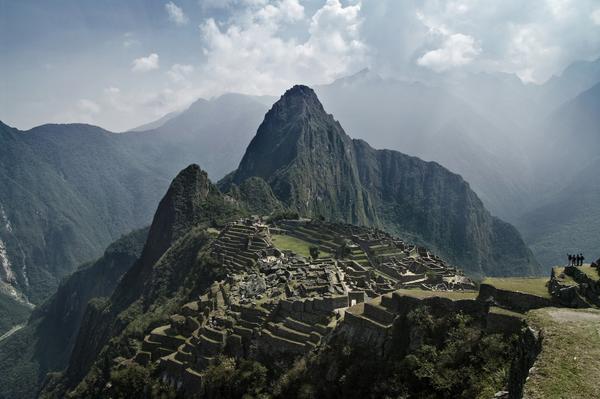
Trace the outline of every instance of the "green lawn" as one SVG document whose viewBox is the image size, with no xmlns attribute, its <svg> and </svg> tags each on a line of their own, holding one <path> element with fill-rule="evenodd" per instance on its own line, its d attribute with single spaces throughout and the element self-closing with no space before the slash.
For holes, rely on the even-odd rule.
<svg viewBox="0 0 600 399">
<path fill-rule="evenodd" d="M 569 399 L 600 398 L 600 310 L 586 310 L 547 308 L 527 312 L 528 323 L 536 329 L 541 329 L 544 335 L 542 351 L 538 357 L 535 368 L 525 386 L 524 397 L 535 399 Z"/>
<path fill-rule="evenodd" d="M 550 295 L 546 286 L 546 284 L 549 280 L 549 278 L 529 277 L 509 277 L 505 278 L 485 278 L 482 283 L 491 285 L 499 289 L 515 291 L 526 293 L 543 297 L 550 298 Z"/>
<path fill-rule="evenodd" d="M 592 267 L 588 265 L 586 266 L 582 266 L 578 268 L 592 279 L 595 280 L 599 280 L 600 278 L 600 276 L 596 268 L 592 268 Z"/>
<path fill-rule="evenodd" d="M 309 248 L 312 244 L 303 240 L 291 236 L 285 235 L 274 235 L 270 238 L 272 238 L 273 245 L 277 248 L 281 250 L 290 250 L 298 255 L 306 257 L 310 257 Z M 326 254 L 321 251 L 320 256 L 324 256 Z"/>
<path fill-rule="evenodd" d="M 564 274 L 564 267 L 554 267 L 553 269 L 557 279 L 561 284 L 566 285 L 577 285 L 577 283 L 571 276 Z"/>
</svg>

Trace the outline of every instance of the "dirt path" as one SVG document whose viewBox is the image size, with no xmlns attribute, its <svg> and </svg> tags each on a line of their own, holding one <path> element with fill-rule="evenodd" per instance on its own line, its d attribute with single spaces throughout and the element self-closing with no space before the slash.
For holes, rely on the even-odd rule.
<svg viewBox="0 0 600 399">
<path fill-rule="evenodd" d="M 6 339 L 21 329 L 26 325 L 24 324 L 20 324 L 12 327 L 11 329 L 1 336 L 0 337 L 0 342 Z"/>
<path fill-rule="evenodd" d="M 576 311 L 567 309 L 558 309 L 547 312 L 555 321 L 560 322 L 573 322 L 582 321 L 586 322 L 591 321 L 595 321 L 600 322 L 600 312 L 579 310 L 580 311 Z"/>
</svg>

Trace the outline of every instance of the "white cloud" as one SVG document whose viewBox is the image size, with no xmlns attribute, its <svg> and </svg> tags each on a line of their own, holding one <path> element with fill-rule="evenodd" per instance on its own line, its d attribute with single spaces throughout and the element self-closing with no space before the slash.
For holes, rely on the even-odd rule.
<svg viewBox="0 0 600 399">
<path fill-rule="evenodd" d="M 180 26 L 187 24 L 189 20 L 183 11 L 183 9 L 171 1 L 165 4 L 165 8 L 168 14 L 169 19 L 177 25 Z"/>
<path fill-rule="evenodd" d="M 563 19 L 569 17 L 569 16 L 573 10 L 572 5 L 572 0 L 547 0 L 547 5 L 555 19 Z"/>
<path fill-rule="evenodd" d="M 516 73 L 524 82 L 537 82 L 542 81 L 547 76 L 551 75 L 553 66 L 561 55 L 561 49 L 554 45 L 546 42 L 547 38 L 544 36 L 544 32 L 537 25 L 521 25 L 512 27 L 510 34 L 506 61 L 507 63 L 506 67 L 512 72 Z"/>
<path fill-rule="evenodd" d="M 127 32 L 123 34 L 123 41 L 122 43 L 123 47 L 128 48 L 135 45 L 139 45 L 140 44 L 139 40 L 137 40 L 132 32 Z"/>
<path fill-rule="evenodd" d="M 187 76 L 194 71 L 194 67 L 191 65 L 174 64 L 167 72 L 168 77 L 174 82 L 177 83 L 185 81 Z"/>
<path fill-rule="evenodd" d="M 80 99 L 77 104 L 77 107 L 82 113 L 87 115 L 92 114 L 96 114 L 100 112 L 101 111 L 101 107 L 95 102 L 91 100 L 87 99 Z"/>
<path fill-rule="evenodd" d="M 377 50 L 377 64 L 391 64 L 397 70 L 408 75 L 419 72 L 406 67 L 407 60 L 418 61 L 412 65 L 436 65 L 437 70 L 444 70 L 443 64 L 436 62 L 441 59 L 452 59 L 451 53 L 443 50 L 461 45 L 467 56 L 455 58 L 471 71 L 515 73 L 525 82 L 543 83 L 554 74 L 558 74 L 571 63 L 577 60 L 591 60 L 600 56 L 600 36 L 595 29 L 593 11 L 598 8 L 596 0 L 549 0 L 530 2 L 519 0 L 505 0 L 501 2 L 489 2 L 473 0 L 458 0 L 447 2 L 440 0 L 423 0 L 415 10 L 415 4 L 397 4 L 389 0 L 382 0 L 377 6 L 368 1 L 363 8 L 368 25 L 365 42 Z M 394 47 L 386 44 L 382 32 L 394 30 L 388 26 L 398 19 L 402 22 L 395 22 L 401 45 Z M 455 34 L 461 34 L 474 39 L 473 47 L 466 38 L 452 42 L 451 37 Z M 414 25 L 414 20 L 405 18 L 412 13 L 421 24 L 421 29 Z"/>
<path fill-rule="evenodd" d="M 453 67 L 466 65 L 472 62 L 481 51 L 473 37 L 459 33 L 455 33 L 448 36 L 441 47 L 435 50 L 429 51 L 417 60 L 418 65 L 427 67 L 439 72 Z"/>
<path fill-rule="evenodd" d="M 157 53 L 152 53 L 148 56 L 135 59 L 132 64 L 132 71 L 137 72 L 145 72 L 157 69 L 159 68 L 159 57 Z"/>
<path fill-rule="evenodd" d="M 112 86 L 104 89 L 104 99 L 103 103 L 116 111 L 123 113 L 124 112 L 130 112 L 134 111 L 134 102 L 130 99 L 125 99 L 120 89 Z"/>
<path fill-rule="evenodd" d="M 337 77 L 365 67 L 367 50 L 360 37 L 360 4 L 343 6 L 339 0 L 329 0 L 308 19 L 303 6 L 296 0 L 282 0 L 269 4 L 248 6 L 244 12 L 222 25 L 211 19 L 206 20 L 200 27 L 205 44 L 204 51 L 206 62 L 201 68 L 202 82 L 197 86 L 202 87 L 206 96 L 229 91 L 236 91 L 267 94 L 277 94 L 295 83 L 315 84 L 328 82 Z M 280 34 L 291 25 L 304 26 L 307 30 L 306 35 L 286 37 Z"/>
<path fill-rule="evenodd" d="M 590 17 L 595 25 L 600 25 L 600 7 L 592 12 Z"/>
</svg>

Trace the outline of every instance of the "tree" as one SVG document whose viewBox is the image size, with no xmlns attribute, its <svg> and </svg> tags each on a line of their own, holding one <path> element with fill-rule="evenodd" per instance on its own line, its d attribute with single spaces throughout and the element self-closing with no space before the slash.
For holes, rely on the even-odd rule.
<svg viewBox="0 0 600 399">
<path fill-rule="evenodd" d="M 310 246 L 309 249 L 310 254 L 313 259 L 317 259 L 319 257 L 320 251 L 318 247 L 316 246 Z"/>
</svg>

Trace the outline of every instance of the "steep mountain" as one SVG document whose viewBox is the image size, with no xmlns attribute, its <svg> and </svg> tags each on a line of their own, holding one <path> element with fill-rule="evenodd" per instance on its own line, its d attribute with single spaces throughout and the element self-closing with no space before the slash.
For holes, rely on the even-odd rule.
<svg viewBox="0 0 600 399">
<path fill-rule="evenodd" d="M 17 300 L 13 297 L 2 293 L 0 293 L 0 342 L 6 339 L 11 330 L 25 323 L 30 315 L 31 311 L 31 307 Z"/>
<path fill-rule="evenodd" d="M 327 110 L 335 115 L 350 136 L 368 141 L 376 148 L 389 148 L 439 163 L 464 177 L 490 210 L 501 217 L 512 218 L 527 204 L 528 163 L 516 140 L 519 130 L 518 123 L 511 122 L 520 119 L 506 116 L 510 111 L 497 102 L 514 103 L 509 96 L 499 96 L 498 87 L 502 87 L 502 81 L 477 76 L 462 79 L 459 83 L 451 84 L 443 80 L 430 84 L 402 81 L 389 78 L 382 78 L 370 71 L 363 71 L 358 74 L 315 89 Z M 488 96 L 497 99 L 495 104 Z"/>
<path fill-rule="evenodd" d="M 549 116 L 540 129 L 544 134 L 544 142 L 538 148 L 540 158 L 537 173 L 539 183 L 538 190 L 540 200 L 536 206 L 528 210 L 519 221 L 518 226 L 537 257 L 546 266 L 552 266 L 563 263 L 566 253 L 584 252 L 589 256 L 595 256 L 597 252 L 598 223 L 600 212 L 600 183 L 598 151 L 600 147 L 600 82 L 566 103 Z"/>
<path fill-rule="evenodd" d="M 152 130 L 162 127 L 165 123 L 174 118 L 182 112 L 173 111 L 163 116 L 156 120 L 149 122 L 128 130 L 127 132 L 138 132 Z"/>
<path fill-rule="evenodd" d="M 551 196 L 537 208 L 527 212 L 521 219 L 518 226 L 523 233 L 524 238 L 542 265 L 549 267 L 566 263 L 566 253 L 584 253 L 587 260 L 592 261 L 598 254 L 598 239 L 600 232 L 600 158 L 596 158 L 557 193 Z"/>
<path fill-rule="evenodd" d="M 116 351 L 126 350 L 128 335 L 138 336 L 151 324 L 162 318 L 192 293 L 209 284 L 202 276 L 211 276 L 219 271 L 210 267 L 211 263 L 203 257 L 201 251 L 210 238 L 205 228 L 212 226 L 218 226 L 243 214 L 238 204 L 222 194 L 208 179 L 207 174 L 196 165 L 191 165 L 178 174 L 160 203 L 155 215 L 139 260 L 127 271 L 108 300 L 96 300 L 88 304 L 65 376 L 67 381 L 76 383 L 88 373 L 95 361 Z M 113 338 L 122 340 L 106 344 Z"/>
<path fill-rule="evenodd" d="M 160 192 L 169 183 L 164 173 L 143 154 L 136 153 L 129 147 L 129 137 L 116 135 L 92 125 L 46 125 L 24 132 L 0 124 L 0 221 L 1 284 L 17 298 L 23 293 L 32 303 L 39 303 L 53 293 L 62 277 L 72 272 L 76 265 L 99 256 L 107 244 L 134 228 L 147 224 Z"/>
<path fill-rule="evenodd" d="M 304 268 L 297 265 L 308 260 L 293 255 L 285 256 L 270 245 L 272 238 L 263 221 L 239 218 L 249 206 L 220 193 L 198 166 L 192 164 L 176 177 L 159 205 L 140 257 L 121 279 L 109 299 L 94 299 L 88 303 L 68 366 L 64 373 L 51 375 L 44 383 L 41 397 L 133 397 L 126 393 L 143 389 L 151 396 L 174 395 L 174 389 L 163 382 L 163 375 L 172 376 L 164 360 L 144 369 L 134 360 L 141 349 L 154 344 L 148 337 L 150 331 L 164 330 L 165 323 L 178 323 L 183 329 L 180 336 L 165 332 L 160 339 L 170 346 L 188 338 L 187 322 L 202 328 L 189 336 L 189 356 L 185 361 L 169 355 L 178 364 L 190 367 L 192 377 L 207 366 L 195 362 L 196 346 L 204 348 L 203 357 L 214 366 L 219 366 L 221 346 L 225 347 L 225 340 L 215 337 L 226 323 L 245 336 L 232 334 L 240 343 L 254 336 L 259 342 L 261 334 L 254 334 L 259 323 L 276 325 L 264 319 L 265 312 L 271 311 L 274 318 L 284 306 L 277 306 L 277 301 L 287 298 L 291 308 L 299 308 L 291 302 L 304 298 L 300 283 L 315 278 L 314 273 L 326 275 L 339 266 L 330 256 L 321 262 L 330 262 L 302 277 Z M 341 224 L 288 220 L 282 221 L 298 228 L 297 233 L 311 231 L 320 236 L 334 234 L 329 244 L 348 241 L 358 233 L 363 237 L 379 237 L 380 242 L 391 246 L 390 259 L 398 255 L 397 250 L 415 253 L 416 247 L 397 240 L 390 240 L 391 235 L 371 229 Z M 330 306 L 348 307 L 350 294 L 332 296 L 329 290 L 325 299 L 310 293 L 310 303 L 316 303 L 313 316 L 295 324 L 296 328 L 309 329 L 317 322 L 311 341 L 333 329 L 329 325 L 336 317 Z M 409 259 L 416 264 L 433 264 L 453 276 L 448 281 L 458 279 L 457 287 L 473 286 L 471 281 L 428 251 L 420 251 Z M 236 189 L 249 195 L 257 192 L 260 199 L 274 195 L 260 178 L 250 177 Z M 244 364 L 245 348 L 232 342 L 226 345 L 238 354 L 235 361 Z M 263 348 L 249 348 L 247 353 L 279 351 L 277 341 Z M 292 362 L 284 352 L 276 372 L 281 375 Z M 207 371 L 206 387 L 219 382 L 218 371 Z M 239 375 L 239 385 L 244 386 L 248 378 L 255 378 L 252 369 Z M 287 342 L 310 335 L 295 333 L 290 329 Z M 247 261 L 243 264 L 226 261 L 225 255 Z M 383 277 L 368 280 L 375 291 Z M 281 268 L 290 267 L 299 274 L 293 278 Z M 330 283 L 331 288 L 344 286 L 334 278 Z M 209 226 L 220 230 L 218 237 L 210 234 Z M 482 303 L 474 308 L 476 313 L 489 305 Z M 189 319 L 177 313 L 189 308 Z M 258 260 L 250 262 L 252 251 L 257 251 Z M 190 381 L 197 395 L 201 388 Z M 380 306 L 379 317 L 389 311 Z M 222 391 L 224 397 L 241 396 Z M 431 275 L 432 281 L 438 281 L 442 275 Z M 500 380 L 491 382 L 491 386 L 502 385 Z M 392 315 L 381 322 L 391 324 Z M 174 376 L 181 374 L 181 370 L 172 370 Z M 373 241 L 373 249 L 383 246 Z M 249 354 L 248 365 L 255 358 Z M 255 322 L 245 322 L 251 316 Z M 263 244 L 250 250 L 258 242 Z M 267 340 L 267 331 L 261 335 Z"/>
<path fill-rule="evenodd" d="M 264 179 L 257 177 L 251 177 L 246 180 L 239 186 L 232 184 L 227 194 L 239 202 L 242 207 L 248 212 L 252 214 L 262 215 L 266 215 L 272 212 L 282 212 L 286 210 L 282 203 L 276 197 L 268 184 Z"/>
<path fill-rule="evenodd" d="M 0 123 L 0 250 L 0 292 L 26 302 L 40 303 L 53 293 L 62 277 L 72 272 L 77 265 L 100 256 L 104 247 L 121 235 L 150 222 L 155 205 L 175 174 L 190 163 L 200 162 L 210 174 L 218 178 L 235 167 L 266 109 L 265 98 L 231 94 L 209 100 L 199 100 L 187 110 L 171 117 L 159 127 L 150 131 L 115 134 L 93 126 L 80 124 L 58 125 L 45 125 L 23 132 Z"/>
<path fill-rule="evenodd" d="M 251 177 L 261 177 L 270 185 L 276 197 L 287 206 L 303 215 L 353 223 L 385 227 L 389 231 L 410 237 L 428 246 L 471 273 L 483 275 L 523 275 L 539 273 L 538 265 L 514 227 L 490 215 L 477 196 L 460 176 L 452 173 L 435 162 L 427 162 L 391 150 L 375 150 L 363 141 L 350 139 L 332 115 L 327 114 L 313 90 L 305 86 L 296 86 L 286 92 L 267 114 L 243 157 L 237 170 L 221 181 L 220 186 L 225 190 L 233 183 L 238 185 Z"/>
<path fill-rule="evenodd" d="M 584 169 L 597 156 L 600 145 L 600 116 L 597 111 L 600 107 L 600 81 L 591 88 L 583 92 L 573 99 L 565 103 L 548 116 L 540 125 L 538 130 L 543 136 L 542 146 L 538 147 L 539 153 L 534 156 L 540 157 L 537 176 L 550 175 L 545 179 L 553 186 L 560 182 L 573 177 L 573 175 Z"/>
<path fill-rule="evenodd" d="M 539 89 L 537 94 L 539 98 L 543 98 L 547 101 L 550 109 L 559 106 L 565 102 L 569 101 L 590 88 L 600 81 L 600 58 L 590 61 L 583 60 L 574 62 L 568 66 L 560 75 L 554 76 L 542 85 Z"/>
<path fill-rule="evenodd" d="M 62 370 L 67 365 L 87 303 L 91 298 L 110 296 L 121 277 L 139 257 L 147 235 L 147 229 L 143 229 L 124 236 L 109 246 L 102 257 L 95 262 L 82 265 L 79 269 L 60 284 L 56 293 L 42 304 L 34 311 L 25 327 L 0 343 L 0 398 L 23 398 L 34 397 L 48 372 Z"/>
</svg>

